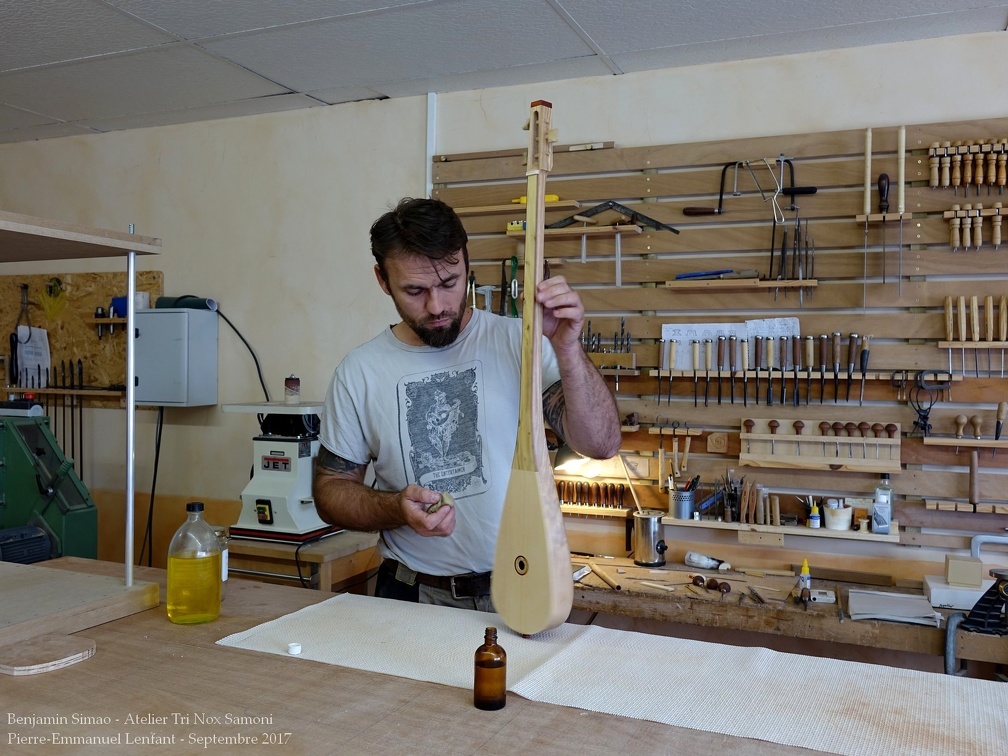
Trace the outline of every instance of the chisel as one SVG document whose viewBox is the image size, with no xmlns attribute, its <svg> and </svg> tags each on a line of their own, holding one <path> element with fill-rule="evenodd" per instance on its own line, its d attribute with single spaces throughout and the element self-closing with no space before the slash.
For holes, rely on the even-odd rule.
<svg viewBox="0 0 1008 756">
<path fill-rule="evenodd" d="M 755 338 L 755 400 L 757 405 L 759 404 L 760 394 L 760 371 L 763 359 L 763 337 L 758 334 Z"/>
<path fill-rule="evenodd" d="M 712 359 L 713 347 L 713 343 L 711 339 L 704 339 L 705 375 L 704 407 L 708 407 L 709 393 L 710 369 Z"/>
<path fill-rule="evenodd" d="M 782 335 L 779 339 L 780 342 L 778 351 L 781 371 L 781 382 L 780 403 L 783 407 L 787 402 L 786 377 L 786 366 L 788 350 L 788 338 Z"/>
<path fill-rule="evenodd" d="M 698 378 L 699 356 L 699 340 L 694 339 L 692 342 L 692 360 L 694 383 L 694 407 L 698 407 Z"/>
<path fill-rule="evenodd" d="M 717 338 L 717 404 L 721 406 L 722 400 L 722 391 L 721 370 L 725 359 L 726 337 L 720 334 Z"/>
<path fill-rule="evenodd" d="M 1004 378 L 1005 349 L 1004 342 L 1008 341 L 1008 296 L 1002 295 L 999 301 L 999 339 L 1002 343 L 1001 352 L 1001 377 Z"/>
<path fill-rule="evenodd" d="M 824 402 L 826 374 L 826 368 L 828 361 L 829 338 L 827 334 L 821 334 L 819 338 L 819 352 L 820 362 L 819 366 L 820 374 L 820 405 Z"/>
<path fill-rule="evenodd" d="M 850 393 L 856 359 L 858 333 L 849 333 L 848 350 L 847 377 L 846 396 L 845 401 L 850 402 Z"/>
<path fill-rule="evenodd" d="M 663 338 L 661 341 L 660 359 L 657 370 L 658 380 L 657 392 L 658 400 L 660 406 L 662 394 L 662 371 L 669 368 L 669 353 L 670 345 L 669 341 Z M 671 373 L 669 378 L 671 381 Z"/>
<path fill-rule="evenodd" d="M 1002 401 L 997 404 L 995 435 L 994 437 L 996 441 L 1000 439 L 1004 421 L 1008 415 L 1008 402 Z M 992 459 L 996 454 L 996 446 L 992 450 Z"/>
<path fill-rule="evenodd" d="M 834 404 L 838 403 L 839 382 L 841 359 L 841 332 L 834 332 L 832 338 L 832 357 L 834 384 Z"/>
<path fill-rule="evenodd" d="M 860 361 L 861 381 L 859 399 L 859 406 L 863 406 L 863 400 L 866 377 L 866 372 L 868 364 L 870 351 L 870 335 L 864 335 L 862 342 L 862 346 L 860 356 Z"/>
<path fill-rule="evenodd" d="M 980 331 L 979 328 L 979 316 L 978 299 L 977 295 L 971 295 L 970 300 L 970 321 L 972 340 L 974 344 L 974 355 L 975 377 L 979 377 L 978 356 L 978 348 Z"/>
<path fill-rule="evenodd" d="M 791 336 L 792 350 L 792 354 L 794 377 L 793 406 L 799 407 L 799 374 L 801 367 L 801 341 L 798 335 Z"/>
<path fill-rule="evenodd" d="M 953 324 L 954 320 L 953 311 L 953 301 L 951 295 L 947 295 L 944 300 L 945 333 L 946 341 L 951 342 L 954 340 L 954 333 Z M 948 350 L 949 367 L 950 381 L 953 371 L 953 350 L 951 345 Z"/>
<path fill-rule="evenodd" d="M 766 357 L 766 363 L 768 375 L 767 378 L 767 390 L 766 401 L 768 407 L 774 405 L 773 390 L 773 373 L 774 351 L 775 339 L 771 336 L 765 337 L 764 345 Z"/>
<path fill-rule="evenodd" d="M 988 343 L 987 352 L 987 371 L 989 377 L 992 371 L 990 342 L 994 341 L 994 308 L 992 295 L 986 295 L 984 300 L 985 312 L 985 336 Z"/>
<path fill-rule="evenodd" d="M 966 311 L 966 302 L 964 294 L 958 297 L 958 310 L 957 314 L 958 328 L 958 338 L 961 344 L 961 367 L 962 377 L 965 377 L 965 343 L 967 339 L 966 332 L 966 324 L 967 320 Z"/>
<path fill-rule="evenodd" d="M 728 339 L 730 383 L 730 395 L 731 403 L 734 404 L 735 400 L 735 382 L 737 362 L 737 336 L 731 334 Z"/>
<path fill-rule="evenodd" d="M 882 172 L 878 178 L 879 206 L 880 213 L 882 214 L 882 260 L 883 268 L 882 283 L 886 284 L 886 217 L 889 207 L 888 196 L 890 181 L 888 174 Z"/>
<path fill-rule="evenodd" d="M 669 368 L 668 391 L 668 404 L 671 405 L 672 381 L 673 373 L 671 372 L 675 369 L 676 358 L 677 342 L 673 340 L 670 342 L 669 357 Z M 659 405 L 660 403 L 660 394 L 659 396 Z"/>
<path fill-rule="evenodd" d="M 809 335 L 805 339 L 806 399 L 806 407 L 810 402 L 812 387 L 812 378 L 814 363 L 815 340 L 813 336 Z"/>
<path fill-rule="evenodd" d="M 747 406 L 747 387 L 749 364 L 748 339 L 741 339 L 741 352 L 743 379 L 743 403 L 746 408 Z"/>
</svg>

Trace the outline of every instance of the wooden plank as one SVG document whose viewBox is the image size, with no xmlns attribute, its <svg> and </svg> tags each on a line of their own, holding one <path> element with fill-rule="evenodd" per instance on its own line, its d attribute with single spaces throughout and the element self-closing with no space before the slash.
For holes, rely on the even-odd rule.
<svg viewBox="0 0 1008 756">
<path fill-rule="evenodd" d="M 0 262 L 77 259 L 100 257 L 121 257 L 132 251 L 142 255 L 161 253 L 161 239 L 90 227 L 8 212 L 0 211 Z"/>
<path fill-rule="evenodd" d="M 0 646 L 0 673 L 12 676 L 22 676 L 38 674 L 63 668 L 87 659 L 95 654 L 96 645 L 93 640 L 79 636 L 67 635 L 56 633 L 48 633 L 28 639 Z"/>
<path fill-rule="evenodd" d="M 0 623 L 0 645 L 24 641 L 46 633 L 73 633 L 156 606 L 159 602 L 158 585 L 138 582 L 127 588 L 121 578 L 113 578 L 49 568 L 45 563 L 30 565 L 0 562 L 0 603 L 4 608 Z M 70 564 L 80 564 L 89 561 L 81 559 Z"/>
</svg>

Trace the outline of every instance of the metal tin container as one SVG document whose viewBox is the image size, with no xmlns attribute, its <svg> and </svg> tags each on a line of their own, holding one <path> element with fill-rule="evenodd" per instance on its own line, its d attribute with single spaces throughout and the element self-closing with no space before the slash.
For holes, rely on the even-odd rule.
<svg viewBox="0 0 1008 756">
<path fill-rule="evenodd" d="M 661 519 L 666 513 L 661 510 L 651 509 L 634 511 L 634 563 L 643 566 L 663 566 L 666 562 L 664 555 L 667 549 L 665 542 L 661 537 Z"/>
</svg>

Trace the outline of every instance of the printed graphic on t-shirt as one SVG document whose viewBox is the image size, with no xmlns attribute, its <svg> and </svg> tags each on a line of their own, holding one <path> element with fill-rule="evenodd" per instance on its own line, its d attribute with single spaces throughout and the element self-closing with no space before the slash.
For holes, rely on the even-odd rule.
<svg viewBox="0 0 1008 756">
<path fill-rule="evenodd" d="M 428 488 L 451 493 L 457 498 L 483 493 L 489 488 L 489 469 L 484 458 L 485 409 L 481 401 L 481 363 L 474 362 L 446 371 L 404 377 L 399 385 L 400 423 L 400 438 L 409 478 Z"/>
</svg>

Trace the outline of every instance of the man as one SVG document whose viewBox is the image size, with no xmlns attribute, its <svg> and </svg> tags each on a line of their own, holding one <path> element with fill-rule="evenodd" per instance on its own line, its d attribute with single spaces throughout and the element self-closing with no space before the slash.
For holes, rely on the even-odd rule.
<svg viewBox="0 0 1008 756">
<path fill-rule="evenodd" d="M 492 611 L 489 576 L 516 443 L 521 345 L 521 321 L 473 309 L 466 302 L 469 267 L 466 232 L 454 210 L 438 200 L 406 198 L 371 226 L 371 243 L 378 285 L 391 297 L 401 321 L 350 352 L 336 369 L 325 399 L 313 488 L 316 507 L 322 520 L 348 529 L 381 532 L 378 552 L 385 558 L 378 572 L 376 596 Z M 585 312 L 579 297 L 560 276 L 544 281 L 533 294 L 543 307 L 543 402 L 545 419 L 571 447 L 589 457 L 610 458 L 620 450 L 620 425 L 615 400 L 579 343 Z M 455 503 L 432 510 L 443 492 L 450 493 Z M 364 485 L 367 465 L 373 464 L 374 487 Z"/>
</svg>

